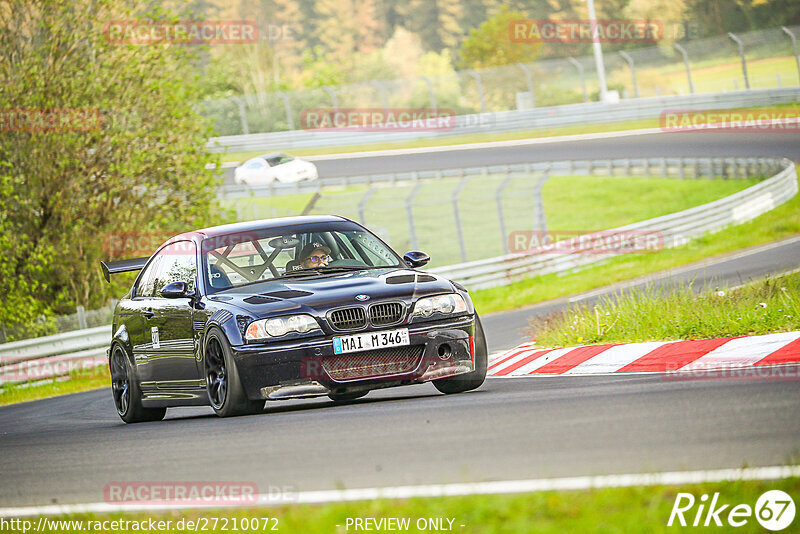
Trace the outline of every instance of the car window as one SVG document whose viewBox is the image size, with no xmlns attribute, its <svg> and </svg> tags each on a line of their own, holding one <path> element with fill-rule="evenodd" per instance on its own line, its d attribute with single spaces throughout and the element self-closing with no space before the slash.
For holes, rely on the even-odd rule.
<svg viewBox="0 0 800 534">
<path fill-rule="evenodd" d="M 156 274 L 161 258 L 160 254 L 150 262 L 140 277 L 139 282 L 136 288 L 136 297 L 151 297 L 155 296 L 154 289 L 155 274 Z"/>
<path fill-rule="evenodd" d="M 248 162 L 243 166 L 247 169 L 255 169 L 264 167 L 266 165 L 260 160 L 252 160 Z"/>
<path fill-rule="evenodd" d="M 189 241 L 181 241 L 173 243 L 161 250 L 159 254 L 161 259 L 158 266 L 157 273 L 153 283 L 153 291 L 156 296 L 160 296 L 160 292 L 163 287 L 170 283 L 178 281 L 183 281 L 187 283 L 189 287 L 189 291 L 193 291 L 195 287 L 196 273 L 196 248 L 193 242 Z"/>
<path fill-rule="evenodd" d="M 267 161 L 271 167 L 273 167 L 290 162 L 294 160 L 294 158 L 288 155 L 284 154 L 280 154 L 278 155 L 267 159 Z"/>
<path fill-rule="evenodd" d="M 404 265 L 393 251 L 362 227 L 355 223 L 342 221 L 333 223 L 315 223 L 259 230 L 252 230 L 204 239 L 202 260 L 209 285 L 205 288 L 210 293 L 285 276 L 287 272 L 311 268 L 302 264 L 302 258 L 296 257 L 309 243 L 319 243 L 322 249 L 328 249 L 329 263 L 319 269 L 338 267 L 352 269 L 382 267 L 398 267 Z"/>
</svg>

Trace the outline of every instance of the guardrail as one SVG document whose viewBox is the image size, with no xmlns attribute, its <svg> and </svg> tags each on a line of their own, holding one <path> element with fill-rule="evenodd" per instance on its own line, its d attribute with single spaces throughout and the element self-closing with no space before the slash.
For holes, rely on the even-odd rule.
<svg viewBox="0 0 800 534">
<path fill-rule="evenodd" d="M 387 185 L 403 179 L 432 180 L 455 176 L 464 176 L 498 172 L 513 173 L 549 173 L 552 177 L 560 174 L 625 175 L 674 177 L 686 179 L 697 179 L 705 177 L 740 178 L 769 175 L 767 179 L 749 188 L 719 200 L 679 212 L 601 232 L 604 238 L 616 236 L 621 243 L 633 234 L 644 231 L 659 232 L 665 248 L 682 244 L 692 237 L 750 220 L 792 198 L 798 190 L 794 164 L 786 158 L 643 158 L 606 160 L 541 162 L 480 168 L 383 175 L 332 179 L 338 184 L 377 183 L 382 180 Z M 64 375 L 73 371 L 106 364 L 106 352 L 111 336 L 110 325 L 16 342 L 0 344 L 0 384 L 40 380 Z M 516 253 L 430 270 L 456 280 L 473 290 L 504 285 L 529 276 L 566 271 L 601 260 L 608 256 L 589 254 L 590 250 L 582 249 L 573 253 Z"/>
<path fill-rule="evenodd" d="M 243 151 L 352 146 L 409 141 L 421 139 L 440 138 L 481 133 L 496 133 L 598 123 L 607 123 L 659 117 L 664 110 L 691 110 L 724 109 L 772 105 L 800 101 L 800 86 L 792 87 L 726 92 L 625 99 L 617 103 L 591 102 L 525 110 L 516 110 L 457 116 L 454 128 L 446 130 L 393 132 L 367 132 L 356 129 L 333 131 L 296 130 L 212 138 L 207 144 L 209 150 L 238 152 Z"/>
<path fill-rule="evenodd" d="M 106 350 L 110 344 L 111 334 L 111 325 L 97 327 L 8 343 L 0 344 L 0 384 L 36 381 L 60 376 L 99 365 L 107 365 Z"/>
<path fill-rule="evenodd" d="M 586 236 L 589 243 L 595 235 L 599 244 L 615 239 L 622 243 L 629 241 L 639 232 L 647 231 L 660 233 L 664 248 L 685 244 L 690 238 L 748 221 L 791 199 L 798 192 L 797 177 L 794 165 L 789 159 L 759 158 L 728 158 L 725 162 L 726 172 L 733 176 L 750 174 L 756 167 L 773 176 L 749 188 L 719 200 L 675 213 Z M 473 290 L 501 286 L 531 276 L 566 271 L 605 259 L 607 255 L 590 254 L 591 250 L 580 249 L 566 253 L 555 253 L 548 251 L 534 251 L 527 253 L 517 253 L 434 269 L 430 271 L 458 281 Z M 683 163 L 677 167 L 659 167 L 668 173 L 678 172 L 683 176 L 689 175 L 702 176 L 715 168 L 713 159 L 694 159 L 687 168 L 687 158 L 682 158 Z M 571 244 L 562 242 L 552 245 L 551 249 L 568 248 Z M 575 161 L 552 164 L 553 168 L 575 165 Z M 651 166 L 649 161 L 641 168 L 646 171 Z"/>
</svg>

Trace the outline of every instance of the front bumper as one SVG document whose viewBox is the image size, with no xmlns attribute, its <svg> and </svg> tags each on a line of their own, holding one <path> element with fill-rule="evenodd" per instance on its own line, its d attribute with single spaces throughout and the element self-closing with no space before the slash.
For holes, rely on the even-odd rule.
<svg viewBox="0 0 800 534">
<path fill-rule="evenodd" d="M 410 345 L 403 348 L 414 349 L 414 363 L 401 368 L 384 367 L 385 372 L 358 377 L 335 372 L 336 366 L 350 355 L 362 362 L 365 353 L 333 354 L 333 335 L 285 342 L 275 342 L 233 346 L 232 351 L 243 388 L 250 399 L 277 399 L 310 397 L 336 393 L 368 390 L 424 382 L 471 372 L 474 368 L 474 351 L 473 338 L 475 330 L 474 316 L 465 316 L 453 319 L 394 326 L 386 329 L 408 328 Z"/>
</svg>

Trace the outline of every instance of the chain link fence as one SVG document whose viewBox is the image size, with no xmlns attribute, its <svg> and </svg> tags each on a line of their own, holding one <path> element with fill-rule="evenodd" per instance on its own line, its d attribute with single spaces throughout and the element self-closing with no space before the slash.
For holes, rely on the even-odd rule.
<svg viewBox="0 0 800 534">
<path fill-rule="evenodd" d="M 457 115 L 525 109 L 598 100 L 598 85 L 593 55 L 572 58 L 550 59 L 483 69 L 457 71 L 409 79 L 371 80 L 360 83 L 319 88 L 240 96 L 202 102 L 198 106 L 200 112 L 213 119 L 217 135 L 224 136 L 302 129 L 301 114 L 303 110 L 318 108 L 426 108 L 451 110 Z M 800 78 L 790 35 L 800 38 L 800 26 L 743 33 L 733 36 L 741 40 L 748 65 L 748 78 L 745 79 L 736 41 L 727 35 L 701 39 L 680 41 L 677 47 L 670 43 L 627 50 L 622 53 L 606 50 L 603 57 L 610 90 L 618 90 L 622 98 L 713 92 L 798 85 Z"/>
</svg>

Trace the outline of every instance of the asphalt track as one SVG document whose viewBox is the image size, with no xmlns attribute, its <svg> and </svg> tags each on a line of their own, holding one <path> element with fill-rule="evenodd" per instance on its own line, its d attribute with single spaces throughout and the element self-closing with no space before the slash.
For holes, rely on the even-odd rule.
<svg viewBox="0 0 800 534">
<path fill-rule="evenodd" d="M 171 409 L 163 422 L 126 426 L 117 418 L 108 389 L 0 408 L 0 507 L 104 501 L 103 488 L 110 483 L 124 481 L 236 481 L 256 483 L 261 493 L 280 488 L 296 491 L 402 485 L 773 465 L 784 464 L 800 452 L 800 379 L 800 367 L 784 368 L 784 379 L 736 380 L 669 380 L 659 375 L 600 376 L 490 379 L 478 391 L 452 396 L 439 395 L 430 384 L 371 393 L 365 398 L 340 406 L 326 400 L 270 402 L 262 415 L 222 420 L 206 408 Z M 622 155 L 783 155 L 800 160 L 800 137 L 794 134 L 750 135 L 708 134 L 662 134 L 618 139 L 602 152 L 602 143 L 517 147 L 498 155 L 492 150 L 482 150 L 483 164 L 528 153 L 528 159 L 581 159 Z M 772 248 L 657 277 L 664 284 L 671 278 L 694 279 L 696 284 L 739 283 L 753 276 L 800 267 L 799 239 Z M 530 316 L 563 306 L 564 301 L 486 317 L 487 336 L 494 351 L 524 340 L 524 328 Z M 463 152 L 418 155 L 443 167 L 473 164 Z M 361 169 L 382 164 L 377 158 L 362 158 Z M 396 156 L 390 161 L 412 166 L 415 161 Z"/>
</svg>

